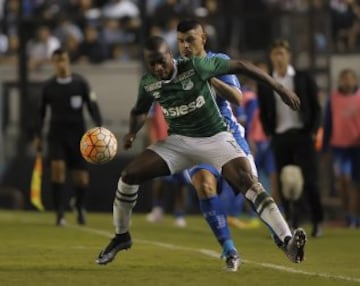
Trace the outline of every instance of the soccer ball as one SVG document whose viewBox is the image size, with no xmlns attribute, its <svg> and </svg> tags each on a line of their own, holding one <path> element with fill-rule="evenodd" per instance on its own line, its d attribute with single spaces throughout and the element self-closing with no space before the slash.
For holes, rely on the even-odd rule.
<svg viewBox="0 0 360 286">
<path fill-rule="evenodd" d="M 301 197 L 303 189 L 304 182 L 301 170 L 298 166 L 294 165 L 286 165 L 286 166 L 282 168 L 280 175 L 280 179 L 282 186 L 282 194 L 286 200 L 292 201 L 296 201 L 297 200 Z"/>
<path fill-rule="evenodd" d="M 113 133 L 109 130 L 103 127 L 94 127 L 85 132 L 81 139 L 80 144 L 80 150 L 83 158 L 88 162 L 95 164 L 104 164 L 112 160 L 116 156 L 117 152 L 117 142 L 116 138 Z"/>
</svg>

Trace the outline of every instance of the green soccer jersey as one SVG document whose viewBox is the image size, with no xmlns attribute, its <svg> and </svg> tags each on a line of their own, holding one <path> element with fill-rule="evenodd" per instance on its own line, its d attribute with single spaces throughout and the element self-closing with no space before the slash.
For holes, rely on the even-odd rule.
<svg viewBox="0 0 360 286">
<path fill-rule="evenodd" d="M 218 57 L 206 58 L 195 57 L 190 59 L 183 59 L 175 61 L 175 71 L 173 77 L 168 81 L 159 80 L 150 74 L 145 74 L 142 78 L 139 87 L 138 97 L 135 108 L 136 113 L 147 113 L 154 100 L 159 102 L 169 127 L 169 134 L 177 134 L 192 137 L 206 137 L 214 135 L 219 132 L 228 130 L 226 123 L 221 114 L 216 103 L 215 92 L 208 81 L 209 78 L 222 74 L 228 73 L 229 61 Z"/>
</svg>

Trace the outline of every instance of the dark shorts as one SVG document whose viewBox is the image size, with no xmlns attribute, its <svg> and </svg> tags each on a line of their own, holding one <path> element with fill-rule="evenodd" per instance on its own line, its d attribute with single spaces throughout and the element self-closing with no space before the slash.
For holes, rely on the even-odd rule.
<svg viewBox="0 0 360 286">
<path fill-rule="evenodd" d="M 343 148 L 333 147 L 333 151 L 334 171 L 336 176 L 345 175 L 351 175 L 352 179 L 357 183 L 360 183 L 360 148 Z"/>
<path fill-rule="evenodd" d="M 48 156 L 50 160 L 64 160 L 68 168 L 73 169 L 86 169 L 87 164 L 81 155 L 80 150 L 80 142 L 82 133 L 78 134 L 74 134 L 61 136 L 52 136 L 48 138 Z"/>
</svg>

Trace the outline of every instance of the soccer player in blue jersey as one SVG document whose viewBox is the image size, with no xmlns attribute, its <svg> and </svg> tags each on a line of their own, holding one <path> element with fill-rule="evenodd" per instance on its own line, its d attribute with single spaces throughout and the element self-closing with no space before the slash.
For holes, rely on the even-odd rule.
<svg viewBox="0 0 360 286">
<path fill-rule="evenodd" d="M 228 227 L 226 215 L 227 210 L 224 209 L 218 194 L 222 191 L 227 192 L 226 188 L 230 188 L 217 169 L 210 165 L 206 164 L 200 164 L 188 170 L 193 184 L 199 198 L 200 209 L 203 215 L 223 249 L 222 257 L 225 258 L 227 270 L 236 271 L 240 263 L 237 251 L 231 238 L 230 232 Z M 244 152 L 250 163 L 252 174 L 257 177 L 257 173 L 254 161 L 250 152 L 250 149 L 244 137 L 245 130 L 237 121 L 232 112 L 231 104 L 240 105 L 242 100 L 242 93 L 240 89 L 240 84 L 237 77 L 233 74 L 228 74 L 212 78 L 210 81 L 217 93 L 216 102 L 221 113 L 225 119 L 236 141 Z M 177 27 L 177 34 L 178 48 L 181 56 L 189 58 L 196 56 L 201 57 L 218 57 L 226 59 L 231 59 L 225 54 L 220 53 L 206 52 L 205 47 L 207 38 L 203 27 L 199 21 L 189 19 L 181 21 Z M 231 99 L 231 103 L 221 96 L 225 94 Z M 239 200 L 243 198 L 238 196 L 233 199 Z"/>
<path fill-rule="evenodd" d="M 127 249 L 133 245 L 129 230 L 132 210 L 137 201 L 139 185 L 150 179 L 175 173 L 201 163 L 205 163 L 211 165 L 219 171 L 236 193 L 243 193 L 247 199 L 253 203 L 259 216 L 272 230 L 278 238 L 285 253 L 292 262 L 299 263 L 303 260 L 306 235 L 302 229 L 296 229 L 292 234 L 274 201 L 266 192 L 253 173 L 248 158 L 229 131 L 228 125 L 220 112 L 215 100 L 214 91 L 209 82 L 211 78 L 226 74 L 243 73 L 272 87 L 286 104 L 297 111 L 300 106 L 300 101 L 295 93 L 278 83 L 274 79 L 251 64 L 240 60 L 230 60 L 217 57 L 208 58 L 200 57 L 175 60 L 167 43 L 160 37 L 153 36 L 146 41 L 144 51 L 144 58 L 149 72 L 143 76 L 139 85 L 137 101 L 130 113 L 130 123 L 128 132 L 124 137 L 124 148 L 129 149 L 132 145 L 138 132 L 144 124 L 148 112 L 154 100 L 159 102 L 169 126 L 169 136 L 165 140 L 152 145 L 140 154 L 124 169 L 119 180 L 113 207 L 113 216 L 115 228 L 115 236 L 99 255 L 96 261 L 99 264 L 106 264 L 112 261 L 119 251 Z"/>
</svg>

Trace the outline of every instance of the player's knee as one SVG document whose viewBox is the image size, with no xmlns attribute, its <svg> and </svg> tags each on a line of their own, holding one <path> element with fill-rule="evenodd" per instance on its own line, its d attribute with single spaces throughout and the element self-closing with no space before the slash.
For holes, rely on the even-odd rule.
<svg viewBox="0 0 360 286">
<path fill-rule="evenodd" d="M 194 185 L 195 188 L 198 196 L 200 199 L 213 197 L 214 196 L 216 195 L 216 181 L 210 180 L 205 180 L 198 180 Z"/>
</svg>

